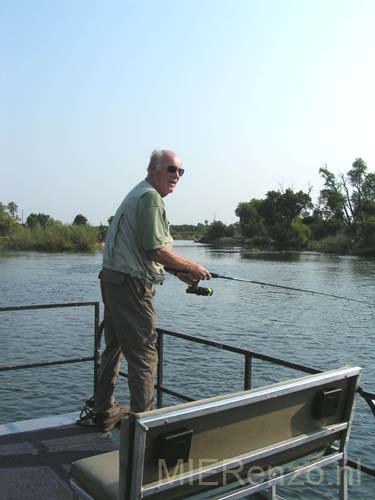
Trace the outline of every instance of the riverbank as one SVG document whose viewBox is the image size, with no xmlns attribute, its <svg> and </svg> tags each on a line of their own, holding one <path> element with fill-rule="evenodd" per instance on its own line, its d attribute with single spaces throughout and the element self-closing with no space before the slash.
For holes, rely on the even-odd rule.
<svg viewBox="0 0 375 500">
<path fill-rule="evenodd" d="M 271 252 L 317 252 L 321 253 L 351 256 L 375 257 L 375 248 L 363 248 L 355 247 L 351 241 L 347 238 L 339 237 L 328 237 L 318 241 L 312 241 L 303 247 L 296 245 L 279 245 L 273 240 L 269 238 L 261 237 L 249 239 L 245 239 L 236 237 L 223 237 L 212 240 L 206 238 L 202 238 L 194 242 L 204 244 L 223 249 L 233 247 L 239 247 L 242 255 L 250 255 L 258 253 Z"/>
<path fill-rule="evenodd" d="M 52 223 L 43 228 L 40 225 L 30 228 L 20 225 L 5 236 L 0 236 L 0 248 L 8 250 L 36 251 L 51 252 L 96 252 L 98 241 L 98 229 L 92 226 L 80 225 L 65 225 L 57 221 L 53 221 Z"/>
<path fill-rule="evenodd" d="M 280 247 L 270 238 L 260 238 L 246 239 L 235 237 L 223 237 L 212 240 L 204 237 L 197 240 L 190 240 L 175 238 L 175 242 L 184 241 L 206 245 L 216 249 L 228 250 L 235 248 L 244 256 L 252 256 L 257 254 L 287 252 L 314 252 L 328 254 L 365 257 L 370 258 L 375 258 L 375 248 L 358 248 L 352 247 L 345 241 L 335 238 L 325 238 L 324 240 L 311 242 L 303 248 L 293 245 Z M 93 253 L 104 250 L 105 242 L 98 242 L 94 231 L 88 231 L 82 228 L 73 229 L 70 235 L 65 226 L 64 234 L 59 234 L 59 238 L 49 238 L 47 233 L 43 232 L 42 238 L 34 238 L 24 233 L 15 237 L 0 237 L 0 250 L 6 250 L 55 253 L 65 252 L 70 253 Z"/>
</svg>

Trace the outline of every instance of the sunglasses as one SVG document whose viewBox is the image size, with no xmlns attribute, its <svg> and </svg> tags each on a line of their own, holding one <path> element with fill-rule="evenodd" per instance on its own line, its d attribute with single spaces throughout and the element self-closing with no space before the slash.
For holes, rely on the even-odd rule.
<svg viewBox="0 0 375 500">
<path fill-rule="evenodd" d="M 167 167 L 167 171 L 170 173 L 175 173 L 177 171 L 180 177 L 184 174 L 184 170 L 183 168 L 179 168 L 174 165 L 170 165 Z"/>
</svg>

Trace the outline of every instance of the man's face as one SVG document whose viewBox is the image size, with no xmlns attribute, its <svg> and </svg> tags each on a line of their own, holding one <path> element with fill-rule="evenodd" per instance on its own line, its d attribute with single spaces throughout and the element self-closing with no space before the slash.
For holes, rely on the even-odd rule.
<svg viewBox="0 0 375 500">
<path fill-rule="evenodd" d="M 181 160 L 177 156 L 170 154 L 164 154 L 161 160 L 161 169 L 153 169 L 151 173 L 151 178 L 154 186 L 161 196 L 164 197 L 173 192 L 180 178 L 179 170 L 181 167 Z M 175 166 L 177 170 L 173 172 Z"/>
</svg>

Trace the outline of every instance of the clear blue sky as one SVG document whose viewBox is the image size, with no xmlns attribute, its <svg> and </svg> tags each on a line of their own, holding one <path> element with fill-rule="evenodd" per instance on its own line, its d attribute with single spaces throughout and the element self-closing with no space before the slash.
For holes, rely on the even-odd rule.
<svg viewBox="0 0 375 500">
<path fill-rule="evenodd" d="M 289 188 L 306 190 L 312 184 L 315 200 L 322 186 L 317 170 L 326 163 L 334 173 L 346 172 L 357 157 L 363 157 L 372 172 L 375 168 L 375 0 L 124 0 L 120 1 L 64 0 L 1 0 L 0 5 L 0 59 L 1 63 L 0 106 L 0 202 L 15 201 L 26 217 L 30 212 L 44 212 L 64 222 L 71 222 L 78 213 L 84 214 L 91 224 L 104 223 L 112 215 L 128 190 L 144 177 L 149 155 L 154 148 L 174 149 L 181 157 L 187 172 L 174 193 L 165 199 L 171 224 L 195 223 L 216 219 L 228 223 L 236 221 L 234 212 L 239 202 L 265 196 L 266 191 Z"/>
</svg>

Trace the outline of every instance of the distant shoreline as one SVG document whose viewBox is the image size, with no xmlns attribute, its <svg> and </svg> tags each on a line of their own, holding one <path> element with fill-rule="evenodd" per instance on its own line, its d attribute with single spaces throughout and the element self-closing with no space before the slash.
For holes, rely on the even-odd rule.
<svg viewBox="0 0 375 500">
<path fill-rule="evenodd" d="M 349 252 L 341 252 L 331 248 L 326 249 L 313 246 L 302 248 L 287 247 L 277 248 L 272 240 L 261 241 L 262 245 L 257 245 L 251 240 L 245 240 L 240 238 L 230 237 L 222 237 L 214 240 L 210 240 L 203 238 L 197 240 L 186 238 L 175 238 L 174 241 L 188 241 L 193 243 L 200 244 L 223 250 L 237 248 L 241 255 L 250 257 L 257 255 L 274 253 L 276 254 L 281 252 L 288 253 L 305 253 L 326 254 L 374 258 L 375 254 L 372 249 L 356 249 Z M 42 248 L 36 248 L 32 246 L 29 248 L 19 248 L 6 245 L 2 245 L 0 240 L 0 251 L 38 252 L 43 252 L 51 254 L 58 253 L 85 254 L 89 253 L 102 252 L 104 251 L 105 242 L 97 242 L 94 248 L 90 249 L 84 248 L 60 249 Z"/>
</svg>

